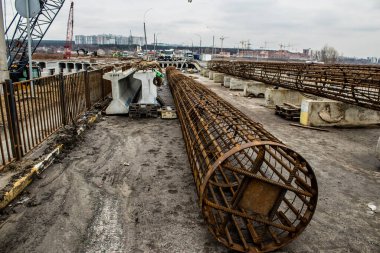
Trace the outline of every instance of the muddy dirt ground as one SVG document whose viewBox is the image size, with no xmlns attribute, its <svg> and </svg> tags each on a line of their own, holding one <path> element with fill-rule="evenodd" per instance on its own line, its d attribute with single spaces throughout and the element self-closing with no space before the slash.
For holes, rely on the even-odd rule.
<svg viewBox="0 0 380 253">
<path fill-rule="evenodd" d="M 105 117 L 84 134 L 84 138 L 63 160 L 49 168 L 41 177 L 35 181 L 8 211 L 8 216 L 0 226 L 0 252 L 229 252 L 214 239 L 207 230 L 197 204 L 197 196 L 178 120 L 145 119 L 133 120 L 126 117 Z M 249 99 L 238 96 L 238 92 L 232 92 L 202 78 L 206 85 L 254 119 L 262 123 L 266 129 L 303 155 L 314 168 L 319 184 L 319 202 L 314 218 L 304 233 L 290 245 L 278 252 L 291 253 L 326 252 L 380 252 L 380 213 L 368 213 L 368 203 L 373 202 L 380 208 L 380 162 L 374 158 L 374 148 L 380 132 L 380 128 L 360 129 L 332 129 L 328 132 L 318 132 L 289 126 L 289 122 L 275 116 L 273 111 L 262 106 L 264 99 Z"/>
</svg>

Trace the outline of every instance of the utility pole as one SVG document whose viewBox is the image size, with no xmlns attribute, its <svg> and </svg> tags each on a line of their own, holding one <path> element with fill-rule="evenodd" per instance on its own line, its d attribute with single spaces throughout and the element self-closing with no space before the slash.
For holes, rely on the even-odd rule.
<svg viewBox="0 0 380 253">
<path fill-rule="evenodd" d="M 146 10 L 144 14 L 144 30 L 145 42 L 145 46 L 147 52 L 148 50 L 147 36 L 146 31 L 146 15 L 149 11 L 153 9 L 154 8 L 149 8 L 151 9 Z"/>
<path fill-rule="evenodd" d="M 3 12 L 2 1 L 0 0 L 0 82 L 4 82 L 7 79 L 9 79 L 9 76 L 7 60 L 7 52 L 5 40 L 4 25 L 3 16 Z"/>
<path fill-rule="evenodd" d="M 154 32 L 154 52 L 156 55 L 156 35 Z"/>
<path fill-rule="evenodd" d="M 214 55 L 215 51 L 215 37 L 213 34 L 213 42 L 212 53 L 212 57 Z"/>
<path fill-rule="evenodd" d="M 197 35 L 200 39 L 200 45 L 199 50 L 199 54 L 202 55 L 202 39 L 201 35 L 197 34 L 194 35 Z"/>
</svg>

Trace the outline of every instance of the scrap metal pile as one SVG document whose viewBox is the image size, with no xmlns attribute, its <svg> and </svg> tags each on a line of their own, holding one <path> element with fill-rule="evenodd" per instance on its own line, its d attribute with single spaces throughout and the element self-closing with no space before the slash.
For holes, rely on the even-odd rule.
<svg viewBox="0 0 380 253">
<path fill-rule="evenodd" d="M 233 61 L 210 61 L 208 67 L 211 70 L 242 78 L 255 80 L 280 87 L 296 90 L 314 95 L 361 106 L 369 109 L 380 110 L 380 67 L 375 66 L 355 65 L 339 65 L 293 63 L 261 62 Z"/>
<path fill-rule="evenodd" d="M 209 229 L 219 242 L 231 249 L 243 252 L 269 252 L 285 246 L 301 234 L 311 220 L 316 208 L 318 192 L 316 178 L 311 167 L 304 158 L 286 146 L 263 128 L 261 124 L 250 120 L 248 117 L 199 83 L 171 67 L 167 71 L 168 81 L 173 94 L 185 141 L 190 164 L 192 169 L 201 208 Z"/>
</svg>

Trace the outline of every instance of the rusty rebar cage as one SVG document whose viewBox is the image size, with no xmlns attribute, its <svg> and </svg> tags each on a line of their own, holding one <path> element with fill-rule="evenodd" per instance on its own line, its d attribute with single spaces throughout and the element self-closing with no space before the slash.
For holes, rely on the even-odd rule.
<svg viewBox="0 0 380 253">
<path fill-rule="evenodd" d="M 263 62 L 241 61 L 227 61 L 220 60 L 208 62 L 209 69 L 215 71 L 246 79 L 250 79 L 280 87 L 296 90 L 322 97 L 356 105 L 375 110 L 380 110 L 380 67 L 368 65 L 318 64 L 296 63 Z"/>
<path fill-rule="evenodd" d="M 318 191 L 316 178 L 311 167 L 304 158 L 286 146 L 263 128 L 261 124 L 250 120 L 248 117 L 199 83 L 171 67 L 167 71 L 168 81 L 173 94 L 185 141 L 190 164 L 192 169 L 201 208 L 209 229 L 218 241 L 231 249 L 243 252 L 269 252 L 284 246 L 296 238 L 306 227 L 312 218 L 316 208 Z"/>
</svg>

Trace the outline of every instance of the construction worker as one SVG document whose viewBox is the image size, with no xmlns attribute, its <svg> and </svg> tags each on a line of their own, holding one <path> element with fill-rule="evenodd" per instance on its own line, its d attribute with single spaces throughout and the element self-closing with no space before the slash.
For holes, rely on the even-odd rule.
<svg viewBox="0 0 380 253">
<path fill-rule="evenodd" d="M 154 85 L 158 86 L 156 87 L 161 87 L 163 83 L 163 79 L 164 75 L 159 71 L 154 69 L 152 70 L 154 71 L 156 75 L 154 79 L 153 80 Z"/>
</svg>

